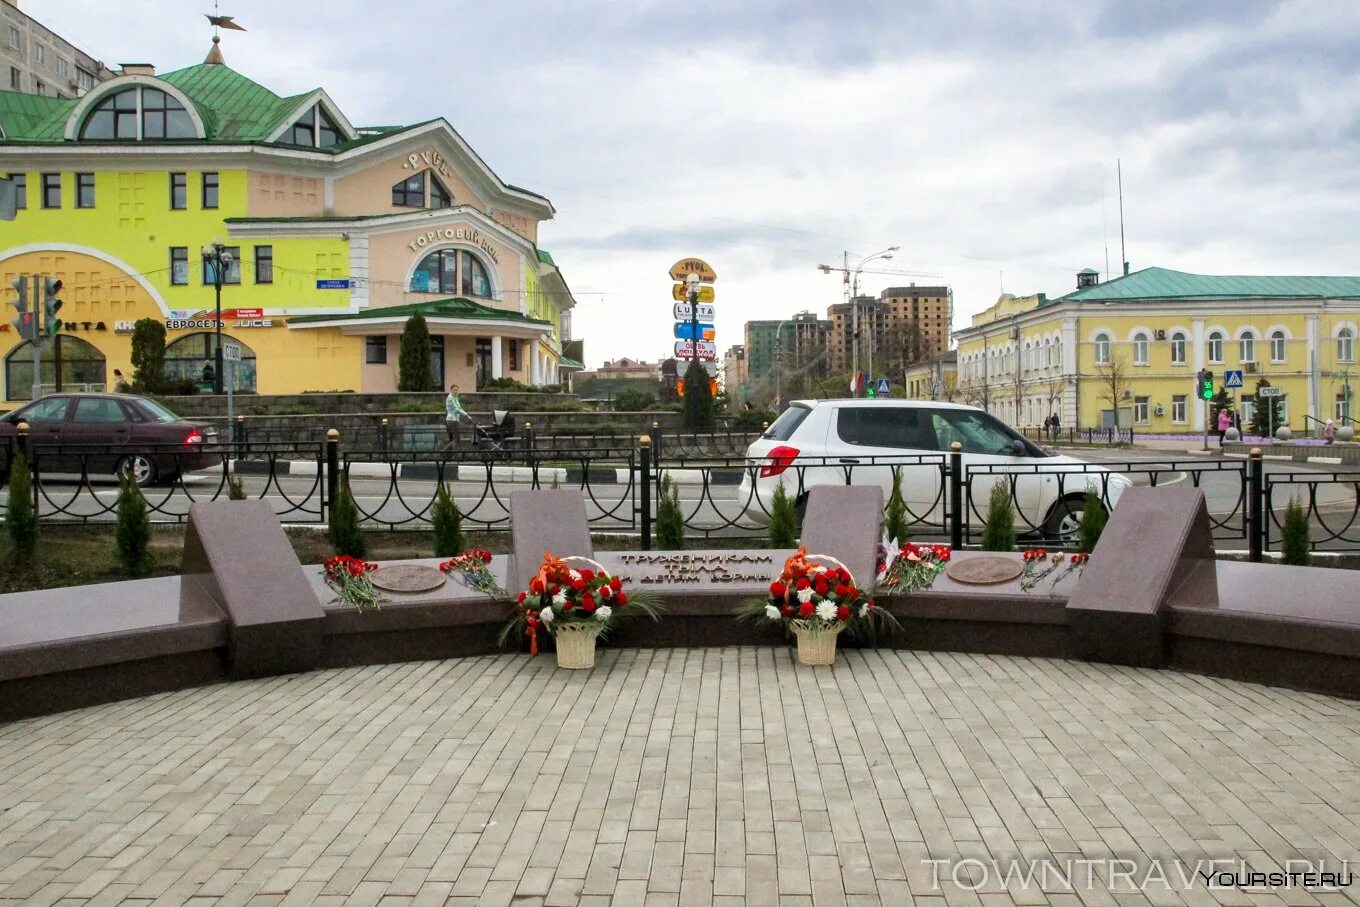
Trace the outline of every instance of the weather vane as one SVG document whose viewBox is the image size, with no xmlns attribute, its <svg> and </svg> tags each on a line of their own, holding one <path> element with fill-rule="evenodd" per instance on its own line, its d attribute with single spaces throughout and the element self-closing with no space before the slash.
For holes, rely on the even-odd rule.
<svg viewBox="0 0 1360 907">
<path fill-rule="evenodd" d="M 221 15 L 218 6 L 217 0 L 214 0 L 214 14 L 205 14 L 213 28 L 212 47 L 204 63 L 211 64 L 224 64 L 224 59 L 220 49 L 220 29 L 246 31 L 245 28 L 235 23 L 233 16 Z"/>
</svg>

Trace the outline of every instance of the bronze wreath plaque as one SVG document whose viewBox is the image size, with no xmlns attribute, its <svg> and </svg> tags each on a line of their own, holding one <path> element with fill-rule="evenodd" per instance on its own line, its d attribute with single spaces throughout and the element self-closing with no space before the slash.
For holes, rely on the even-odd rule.
<svg viewBox="0 0 1360 907">
<path fill-rule="evenodd" d="M 994 556 L 963 559 L 951 561 L 946 570 L 947 575 L 956 582 L 975 585 L 997 584 L 1010 581 L 1020 576 L 1023 571 L 1023 564 L 1014 558 Z"/>
<path fill-rule="evenodd" d="M 436 590 L 442 587 L 446 581 L 445 575 L 435 568 L 418 565 L 397 565 L 379 568 L 370 576 L 374 587 L 390 592 L 405 593 L 421 593 Z"/>
</svg>

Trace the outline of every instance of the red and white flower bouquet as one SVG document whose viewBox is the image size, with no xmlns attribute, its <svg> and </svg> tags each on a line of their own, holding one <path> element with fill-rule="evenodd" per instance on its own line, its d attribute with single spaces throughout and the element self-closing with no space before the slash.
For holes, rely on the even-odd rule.
<svg viewBox="0 0 1360 907">
<path fill-rule="evenodd" d="M 371 573 L 379 567 L 376 563 L 367 562 L 347 555 L 336 555 L 327 559 L 323 565 L 327 584 L 338 593 L 338 599 L 341 603 L 352 605 L 361 610 L 367 607 L 378 608 L 381 598 L 371 580 Z"/>
<path fill-rule="evenodd" d="M 647 591 L 629 591 L 598 562 L 579 556 L 559 558 L 545 551 L 544 561 L 528 589 L 518 594 L 515 613 L 500 636 L 503 645 L 525 633 L 529 636 L 531 653 L 538 654 L 538 632 L 546 632 L 555 638 L 559 666 L 570 668 L 593 667 L 596 640 L 628 619 L 645 616 L 657 621 L 661 610 L 660 602 Z"/>
<path fill-rule="evenodd" d="M 896 622 L 890 613 L 880 608 L 858 584 L 848 569 L 836 559 L 825 555 L 809 555 L 801 548 L 787 560 L 781 572 L 771 585 L 768 596 L 751 600 L 737 609 L 738 618 L 753 623 L 780 623 L 797 638 L 800 663 L 816 665 L 834 664 L 837 635 L 847 630 L 858 636 L 873 638 L 877 632 L 896 626 Z"/>
<path fill-rule="evenodd" d="M 475 548 L 460 554 L 441 563 L 438 568 L 446 574 L 458 574 L 465 584 L 495 598 L 505 598 L 509 596 L 489 568 L 494 555 L 488 550 Z"/>
<path fill-rule="evenodd" d="M 880 584 L 905 593 L 928 590 L 951 559 L 951 549 L 945 545 L 919 545 L 909 542 L 904 544 L 885 568 L 880 579 Z"/>
</svg>

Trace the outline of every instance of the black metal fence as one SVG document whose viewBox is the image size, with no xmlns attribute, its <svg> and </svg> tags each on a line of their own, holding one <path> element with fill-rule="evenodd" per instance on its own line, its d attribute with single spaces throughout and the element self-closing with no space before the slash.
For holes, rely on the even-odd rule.
<svg viewBox="0 0 1360 907">
<path fill-rule="evenodd" d="M 143 491 L 153 521 L 170 523 L 186 521 L 192 503 L 228 498 L 233 480 L 239 481 L 246 497 L 267 500 L 285 523 L 324 525 L 341 483 L 347 480 L 365 525 L 377 529 L 427 528 L 439 485 L 446 482 L 469 528 L 492 530 L 508 527 L 510 493 L 527 488 L 580 488 L 593 530 L 635 536 L 642 548 L 650 547 L 660 490 L 667 479 L 675 485 L 687 536 L 695 541 L 762 538 L 770 520 L 774 487 L 781 482 L 800 511 L 810 487 L 829 484 L 879 484 L 887 497 L 896 474 L 902 486 L 908 532 L 916 539 L 948 541 L 959 548 L 978 542 L 993 486 L 1004 483 L 1020 535 L 1058 548 L 1072 545 L 1084 494 L 1093 490 L 1107 508 L 1115 506 L 1122 492 L 1132 485 L 1198 487 L 1207 495 L 1214 538 L 1220 545 L 1245 546 L 1254 561 L 1279 546 L 1285 506 L 1296 498 L 1308 511 L 1314 549 L 1360 553 L 1360 470 L 1295 468 L 1267 472 L 1259 456 L 1247 460 L 1191 459 L 1103 461 L 1099 463 L 990 462 L 958 452 L 887 457 L 802 457 L 776 462 L 722 453 L 735 439 L 669 436 L 658 451 L 655 439 L 617 439 L 616 443 L 549 449 L 530 436 L 524 445 L 501 449 L 397 453 L 344 447 L 337 436 L 318 443 L 263 444 L 245 440 L 196 450 L 180 445 L 136 450 L 154 469 Z M 38 445 L 14 437 L 0 443 L 5 485 L 16 448 L 27 448 L 34 504 L 43 523 L 100 523 L 114 520 L 118 490 L 115 471 L 137 471 L 126 447 Z"/>
<path fill-rule="evenodd" d="M 1134 441 L 1134 429 L 1109 427 L 1097 428 L 1069 428 L 1025 427 L 1019 430 L 1027 437 L 1038 442 L 1048 444 L 1064 444 L 1070 446 L 1111 446 L 1132 445 Z"/>
</svg>

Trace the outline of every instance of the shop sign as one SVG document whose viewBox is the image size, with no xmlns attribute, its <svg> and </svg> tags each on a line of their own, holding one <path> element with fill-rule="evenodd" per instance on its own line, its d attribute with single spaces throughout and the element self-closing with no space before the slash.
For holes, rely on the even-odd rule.
<svg viewBox="0 0 1360 907">
<path fill-rule="evenodd" d="M 695 258 L 686 258 L 675 263 L 668 273 L 674 281 L 685 282 L 690 274 L 697 275 L 699 282 L 706 284 L 716 282 L 716 274 L 710 265 L 701 259 Z"/>
<path fill-rule="evenodd" d="M 237 319 L 229 321 L 224 318 L 220 323 L 214 318 L 188 318 L 184 319 L 166 319 L 166 330 L 214 330 L 218 328 L 265 328 L 272 327 L 272 319 Z"/>
<path fill-rule="evenodd" d="M 403 169 L 410 170 L 432 169 L 440 175 L 451 179 L 453 175 L 446 160 L 440 154 L 432 149 L 428 149 L 417 153 L 409 154 L 403 164 Z"/>
<path fill-rule="evenodd" d="M 101 321 L 97 322 L 85 321 L 79 322 L 67 321 L 63 321 L 61 327 L 63 331 L 79 332 L 102 331 L 107 331 L 106 324 Z"/>
<path fill-rule="evenodd" d="M 428 231 L 407 245 L 414 252 L 441 241 L 457 241 L 475 245 L 487 254 L 494 262 L 499 263 L 497 250 L 476 229 L 446 227 Z"/>
</svg>

